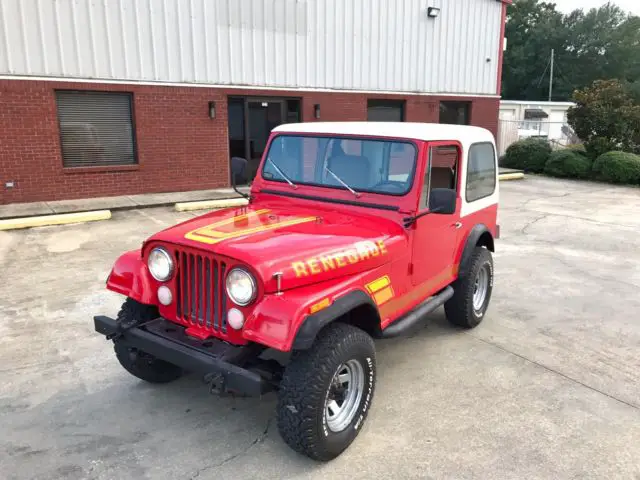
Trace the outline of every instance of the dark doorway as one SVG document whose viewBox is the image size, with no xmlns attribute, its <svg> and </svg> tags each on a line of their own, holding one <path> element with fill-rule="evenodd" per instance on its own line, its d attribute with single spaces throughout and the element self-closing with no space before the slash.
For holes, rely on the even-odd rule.
<svg viewBox="0 0 640 480">
<path fill-rule="evenodd" d="M 398 122 L 404 121 L 405 102 L 403 101 L 388 100 L 370 99 L 367 104 L 367 120 L 370 121 Z"/>
<path fill-rule="evenodd" d="M 470 110 L 471 102 L 458 102 L 444 101 L 440 103 L 440 108 L 439 123 L 446 124 L 451 124 L 470 125 Z"/>
<path fill-rule="evenodd" d="M 284 123 L 295 123 L 300 121 L 300 99 L 264 97 L 229 97 L 228 101 L 229 143 L 230 158 L 236 161 L 246 160 L 245 174 L 238 181 L 242 183 L 250 183 L 255 176 L 262 156 L 266 147 L 270 132 L 274 128 Z"/>
</svg>

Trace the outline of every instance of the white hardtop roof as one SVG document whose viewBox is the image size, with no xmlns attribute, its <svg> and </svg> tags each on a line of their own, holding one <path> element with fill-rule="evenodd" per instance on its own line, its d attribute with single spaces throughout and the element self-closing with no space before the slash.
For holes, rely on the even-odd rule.
<svg viewBox="0 0 640 480">
<path fill-rule="evenodd" d="M 493 133 L 483 128 L 470 126 L 426 123 L 395 122 L 310 122 L 306 123 L 284 124 L 274 128 L 273 132 L 284 133 L 282 132 L 301 133 L 326 134 L 333 135 L 338 134 L 360 136 L 373 136 L 393 138 L 401 138 L 428 141 L 457 140 L 464 144 L 483 142 L 494 142 Z"/>
</svg>

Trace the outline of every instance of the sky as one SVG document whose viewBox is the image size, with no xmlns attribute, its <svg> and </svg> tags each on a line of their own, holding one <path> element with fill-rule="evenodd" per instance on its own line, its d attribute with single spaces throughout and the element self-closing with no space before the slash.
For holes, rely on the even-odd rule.
<svg viewBox="0 0 640 480">
<path fill-rule="evenodd" d="M 567 13 L 580 8 L 587 10 L 591 8 L 596 8 L 607 3 L 607 0 L 546 0 L 552 3 L 556 3 L 558 10 Z M 612 2 L 625 10 L 637 15 L 640 15 L 640 0 L 612 0 Z"/>
</svg>

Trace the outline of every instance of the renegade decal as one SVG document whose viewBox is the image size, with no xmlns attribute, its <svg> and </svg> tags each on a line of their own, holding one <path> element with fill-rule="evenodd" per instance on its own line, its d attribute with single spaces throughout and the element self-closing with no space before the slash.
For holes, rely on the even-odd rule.
<svg viewBox="0 0 640 480">
<path fill-rule="evenodd" d="M 309 258 L 303 261 L 292 262 L 291 266 L 297 277 L 313 275 L 334 270 L 345 267 L 350 264 L 355 264 L 370 258 L 388 254 L 386 246 L 382 240 L 375 242 L 367 240 L 354 243 L 352 247 L 332 253 Z"/>
<path fill-rule="evenodd" d="M 365 285 L 365 286 L 370 295 L 373 295 L 374 302 L 379 306 L 385 303 L 393 298 L 394 294 L 393 287 L 392 289 L 390 278 L 385 275 Z"/>
<path fill-rule="evenodd" d="M 317 217 L 294 217 L 286 220 L 269 223 L 269 219 L 254 227 L 250 227 L 251 220 L 257 219 L 263 221 L 260 217 L 270 212 L 267 208 L 232 217 L 197 229 L 189 232 L 185 234 L 185 238 L 195 241 L 208 244 L 214 244 L 227 239 L 243 236 L 289 226 L 315 221 Z M 224 231 L 221 227 L 227 227 Z"/>
</svg>

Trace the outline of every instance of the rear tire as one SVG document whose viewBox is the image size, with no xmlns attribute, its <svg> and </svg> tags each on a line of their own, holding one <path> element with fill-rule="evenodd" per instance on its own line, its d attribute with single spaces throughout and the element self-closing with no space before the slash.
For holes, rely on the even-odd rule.
<svg viewBox="0 0 640 480">
<path fill-rule="evenodd" d="M 277 411 L 277 422 L 280 435 L 293 450 L 319 461 L 328 461 L 338 456 L 351 444 L 361 429 L 368 413 L 373 396 L 376 376 L 375 363 L 375 348 L 372 338 L 365 332 L 351 325 L 340 323 L 333 323 L 320 332 L 313 345 L 309 350 L 294 352 L 290 363 L 285 370 L 279 391 Z"/>
<path fill-rule="evenodd" d="M 484 247 L 475 247 L 470 262 L 470 266 L 465 276 L 459 278 L 453 283 L 454 295 L 445 304 L 445 311 L 447 319 L 454 325 L 469 329 L 473 328 L 480 324 L 484 317 L 489 304 L 493 286 L 494 276 L 493 262 L 491 252 Z"/>
<path fill-rule="evenodd" d="M 177 366 L 159 359 L 140 350 L 129 346 L 120 340 L 114 340 L 114 347 L 116 356 L 122 366 L 131 374 L 138 378 L 151 383 L 168 383 L 181 377 L 183 373 L 182 369 Z M 125 328 L 156 318 L 158 314 L 157 308 L 152 306 L 142 304 L 132 299 L 128 298 L 122 306 L 116 321 Z"/>
</svg>

